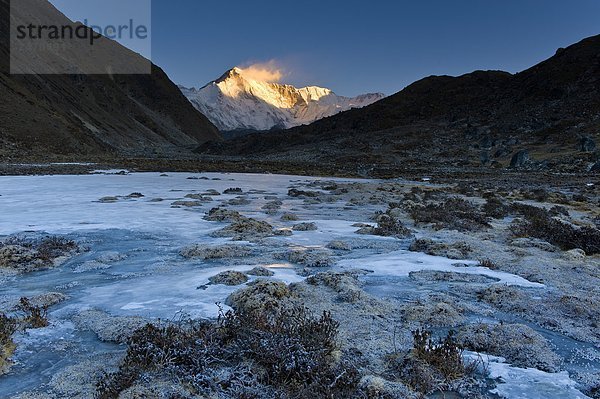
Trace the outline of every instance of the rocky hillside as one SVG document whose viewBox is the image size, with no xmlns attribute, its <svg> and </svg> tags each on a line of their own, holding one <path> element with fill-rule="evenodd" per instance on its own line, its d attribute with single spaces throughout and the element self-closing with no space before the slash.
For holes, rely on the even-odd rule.
<svg viewBox="0 0 600 399">
<path fill-rule="evenodd" d="M 26 158 L 45 159 L 64 156 L 81 158 L 99 156 L 127 155 L 148 156 L 178 154 L 188 148 L 193 148 L 208 140 L 218 141 L 221 137 L 216 128 L 200 112 L 196 111 L 159 67 L 153 65 L 151 75 L 9 75 L 9 20 L 10 10 L 8 0 L 0 0 L 0 63 L 0 158 L 5 160 Z M 72 24 L 68 19 L 45 0 L 22 0 L 27 2 L 26 12 L 40 15 L 62 24 Z M 118 60 L 137 60 L 140 56 L 108 39 L 102 39 L 102 47 Z"/>
<path fill-rule="evenodd" d="M 367 168 L 371 165 L 394 169 L 411 166 L 435 169 L 453 167 L 518 167 L 532 169 L 581 172 L 599 168 L 596 144 L 600 138 L 600 36 L 593 36 L 558 52 L 553 57 L 529 69 L 515 75 L 498 71 L 478 71 L 460 77 L 438 76 L 428 77 L 409 86 L 400 92 L 365 108 L 352 110 L 302 127 L 260 136 L 250 136 L 226 143 L 201 146 L 198 151 L 204 153 L 257 156 L 263 159 L 282 159 L 346 165 L 350 168 Z"/>
</svg>

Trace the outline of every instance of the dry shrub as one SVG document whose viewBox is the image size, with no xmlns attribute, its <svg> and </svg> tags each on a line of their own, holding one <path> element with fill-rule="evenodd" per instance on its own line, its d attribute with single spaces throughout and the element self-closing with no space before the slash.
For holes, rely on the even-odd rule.
<svg viewBox="0 0 600 399">
<path fill-rule="evenodd" d="M 48 309 L 48 305 L 39 306 L 32 304 L 28 298 L 22 297 L 16 309 L 24 314 L 21 319 L 24 324 L 26 328 L 32 328 L 34 329 L 47 327 L 49 324 L 47 316 Z"/>
<path fill-rule="evenodd" d="M 545 209 L 523 204 L 515 204 L 513 206 L 517 212 L 521 214 L 524 218 L 514 223 L 512 227 L 512 232 L 515 237 L 532 237 L 544 240 L 565 250 L 582 249 L 588 255 L 600 253 L 600 230 L 590 226 L 577 228 L 570 224 L 557 219 L 553 217 L 553 212 L 550 212 Z"/>
<path fill-rule="evenodd" d="M 351 366 L 333 362 L 333 354 L 337 349 L 336 341 L 338 326 L 329 313 L 314 318 L 304 307 L 293 307 L 276 314 L 261 312 L 225 312 L 215 321 L 187 321 L 174 324 L 158 325 L 149 324 L 135 333 L 129 343 L 127 354 L 118 372 L 106 376 L 97 385 L 99 398 L 116 398 L 122 392 L 150 373 L 166 374 L 177 378 L 195 394 L 223 397 L 257 397 L 275 397 L 265 393 L 277 391 L 277 398 L 300 397 L 351 397 L 356 392 L 359 380 L 358 372 Z M 229 376 L 227 380 L 218 379 L 225 374 Z"/>
<path fill-rule="evenodd" d="M 62 237 L 53 236 L 43 239 L 37 248 L 37 257 L 43 261 L 49 262 L 69 252 L 77 250 L 78 246 L 74 241 L 66 239 Z"/>
<path fill-rule="evenodd" d="M 417 206 L 413 207 L 410 213 L 412 218 L 418 223 L 433 224 L 436 229 L 455 229 L 461 231 L 477 231 L 490 227 L 488 217 L 482 213 L 478 206 L 470 202 L 460 198 L 455 197 L 440 203 L 430 203 L 426 205 Z"/>
<path fill-rule="evenodd" d="M 475 365 L 465 365 L 462 358 L 463 350 L 456 341 L 452 331 L 444 338 L 436 342 L 432 339 L 430 331 L 418 330 L 413 333 L 414 343 L 412 351 L 396 366 L 399 370 L 401 379 L 414 390 L 425 394 L 441 388 L 446 384 L 473 372 Z"/>
</svg>

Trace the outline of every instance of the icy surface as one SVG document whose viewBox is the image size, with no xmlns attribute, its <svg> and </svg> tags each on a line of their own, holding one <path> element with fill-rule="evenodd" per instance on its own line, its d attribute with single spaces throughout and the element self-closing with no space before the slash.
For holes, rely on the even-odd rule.
<svg viewBox="0 0 600 399">
<path fill-rule="evenodd" d="M 479 262 L 452 260 L 445 258 L 427 255 L 422 253 L 414 253 L 404 250 L 394 252 L 366 257 L 358 260 L 347 260 L 340 262 L 340 266 L 351 269 L 362 268 L 366 266 L 368 270 L 373 272 L 378 276 L 392 276 L 397 277 L 408 276 L 412 272 L 427 270 L 483 275 L 497 280 L 501 284 L 540 288 L 545 286 L 543 284 L 535 283 L 529 281 L 521 277 L 508 273 L 498 271 L 494 271 L 484 267 L 476 266 Z"/>
<path fill-rule="evenodd" d="M 591 399 L 575 388 L 576 382 L 571 379 L 567 372 L 553 373 L 549 373 L 534 369 L 528 368 L 528 369 L 513 367 L 506 363 L 505 359 L 498 357 L 483 354 L 467 353 L 466 356 L 471 359 L 482 362 L 484 367 L 489 373 L 489 378 L 499 381 L 497 388 L 491 391 L 503 398 L 512 399 Z"/>
<path fill-rule="evenodd" d="M 335 256 L 338 269 L 369 269 L 373 277 L 383 282 L 381 292 L 394 292 L 397 279 L 405 280 L 410 272 L 422 270 L 452 271 L 490 276 L 500 284 L 537 288 L 544 286 L 513 275 L 476 266 L 473 262 L 464 262 L 405 251 L 409 243 L 390 238 L 356 235 L 355 223 L 370 223 L 369 218 L 378 206 L 348 207 L 345 201 L 316 203 L 307 203 L 301 198 L 292 198 L 287 195 L 289 189 L 295 187 L 317 191 L 303 185 L 320 179 L 294 176 L 203 173 L 121 173 L 118 169 L 79 176 L 0 177 L 0 235 L 28 232 L 32 234 L 63 234 L 89 249 L 58 268 L 5 279 L 0 287 L 0 297 L 16 298 L 54 292 L 65 293 L 70 299 L 50 309 L 50 327 L 26 332 L 17 336 L 18 349 L 14 358 L 16 364 L 9 375 L 0 379 L 0 398 L 42 386 L 59 370 L 91 355 L 118 351 L 118 346 L 100 342 L 93 333 L 79 330 L 72 323 L 73 316 L 86 309 L 98 309 L 115 316 L 138 316 L 169 319 L 185 314 L 195 317 L 214 317 L 229 294 L 240 287 L 208 284 L 209 278 L 225 270 L 247 271 L 258 265 L 270 268 L 275 273 L 272 278 L 290 283 L 303 280 L 291 265 L 275 255 L 279 251 L 300 248 L 323 249 L 332 240 L 375 243 Z M 191 244 L 223 245 L 230 241 L 226 238 L 212 238 L 211 233 L 224 227 L 225 223 L 210 222 L 203 219 L 206 211 L 241 196 L 250 203 L 228 207 L 246 216 L 269 222 L 276 228 L 290 228 L 297 223 L 280 221 L 281 213 L 291 212 L 299 216 L 301 222 L 313 222 L 318 226 L 316 231 L 295 232 L 290 237 L 273 237 L 266 243 L 241 243 L 257 250 L 257 259 L 216 260 L 186 259 L 180 255 L 181 249 Z M 519 370 L 498 361 L 489 363 L 491 371 L 507 382 L 498 386 L 498 394 L 508 398 L 585 398 L 574 387 L 566 374 L 550 375 L 532 370 Z M 189 194 L 210 196 L 212 201 L 190 206 L 172 206 L 175 201 L 191 200 Z M 276 198 L 284 203 L 276 215 L 268 215 L 262 207 Z M 244 194 L 222 194 L 227 188 L 241 188 Z M 222 195 L 209 195 L 208 190 L 217 190 Z M 541 396 L 532 396 L 539 390 Z M 326 179 L 346 181 L 350 179 Z"/>
</svg>

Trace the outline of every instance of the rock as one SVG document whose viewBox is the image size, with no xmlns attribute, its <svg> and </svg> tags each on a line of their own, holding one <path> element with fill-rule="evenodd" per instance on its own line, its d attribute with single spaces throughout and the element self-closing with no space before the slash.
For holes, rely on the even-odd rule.
<svg viewBox="0 0 600 399">
<path fill-rule="evenodd" d="M 243 217 L 239 212 L 222 208 L 213 208 L 205 215 L 204 219 L 209 221 L 224 222 L 233 222 L 239 220 Z"/>
<path fill-rule="evenodd" d="M 306 191 L 294 189 L 290 189 L 288 192 L 288 196 L 296 198 L 297 197 L 303 197 L 314 198 L 318 197 L 321 193 L 313 191 Z"/>
<path fill-rule="evenodd" d="M 249 280 L 247 276 L 243 273 L 235 271 L 225 271 L 209 278 L 209 281 L 213 284 L 222 285 L 235 286 L 240 285 L 245 283 Z"/>
<path fill-rule="evenodd" d="M 514 168 L 518 168 L 522 167 L 526 165 L 530 162 L 529 152 L 526 150 L 520 150 L 512 157 L 511 161 L 510 166 Z"/>
<path fill-rule="evenodd" d="M 264 312 L 275 313 L 280 311 L 290 304 L 293 297 L 291 292 L 287 285 L 281 282 L 277 282 L 264 280 L 259 280 L 245 288 L 239 290 L 230 295 L 227 299 L 226 304 L 230 306 L 235 310 L 239 312 Z"/>
<path fill-rule="evenodd" d="M 146 325 L 148 321 L 141 317 L 131 316 L 112 316 L 105 312 L 98 310 L 88 310 L 78 313 L 73 319 L 76 326 L 82 330 L 88 330 L 96 333 L 99 339 L 106 342 L 126 343 L 133 333 Z"/>
<path fill-rule="evenodd" d="M 238 241 L 249 240 L 255 240 L 255 239 L 273 235 L 274 234 L 272 226 L 266 222 L 244 217 L 242 217 L 226 227 L 214 233 L 213 236 L 220 237 L 233 237 L 233 239 Z"/>
<path fill-rule="evenodd" d="M 277 229 L 273 231 L 273 234 L 276 236 L 292 236 L 293 234 L 292 230 L 283 228 L 284 229 Z"/>
<path fill-rule="evenodd" d="M 262 206 L 262 208 L 260 209 L 267 211 L 275 211 L 280 209 L 283 203 L 281 201 L 277 200 L 275 201 L 271 201 Z"/>
<path fill-rule="evenodd" d="M 292 230 L 297 231 L 314 231 L 318 229 L 317 225 L 314 223 L 301 223 L 293 226 Z"/>
<path fill-rule="evenodd" d="M 125 198 L 130 199 L 136 199 L 143 198 L 144 196 L 143 194 L 138 192 L 134 192 L 126 196 Z"/>
<path fill-rule="evenodd" d="M 172 207 L 199 207 L 203 205 L 203 202 L 201 201 L 176 201 L 171 204 Z"/>
<path fill-rule="evenodd" d="M 520 248 L 536 248 L 548 252 L 557 252 L 559 248 L 543 240 L 535 238 L 523 237 L 521 238 L 515 238 L 510 241 L 510 245 Z"/>
<path fill-rule="evenodd" d="M 65 294 L 56 292 L 49 292 L 51 293 L 46 293 L 29 298 L 30 303 L 35 306 L 42 307 L 50 307 L 58 304 L 68 299 L 68 298 Z"/>
<path fill-rule="evenodd" d="M 281 220 L 284 221 L 296 221 L 299 219 L 298 216 L 292 213 L 285 213 L 281 216 Z"/>
<path fill-rule="evenodd" d="M 311 285 L 319 285 L 328 287 L 334 290 L 338 295 L 338 299 L 343 302 L 354 303 L 360 300 L 363 292 L 360 287 L 360 283 L 358 279 L 358 273 L 354 272 L 327 272 L 323 273 L 319 273 L 306 279 L 306 282 Z"/>
<path fill-rule="evenodd" d="M 491 149 L 494 145 L 494 141 L 490 138 L 492 137 L 487 136 L 480 140 L 479 147 L 482 149 L 487 150 Z"/>
<path fill-rule="evenodd" d="M 528 326 L 520 324 L 502 324 L 492 325 L 483 323 L 467 325 L 461 328 L 457 336 L 458 343 L 470 350 L 503 357 L 514 366 L 525 368 L 536 368 L 548 372 L 556 372 L 560 370 L 561 358 L 552 351 L 547 340 L 541 335 Z"/>
<path fill-rule="evenodd" d="M 49 396 L 49 398 L 66 398 L 81 399 L 97 397 L 96 382 L 102 378 L 106 378 L 105 372 L 113 371 L 117 371 L 122 357 L 113 353 L 103 355 L 96 355 L 92 358 L 73 365 L 68 366 L 54 374 L 50 380 L 49 385 L 54 393 L 58 394 L 58 396 Z M 34 397 L 40 399 L 42 397 Z"/>
<path fill-rule="evenodd" d="M 493 285 L 477 293 L 478 299 L 486 302 L 506 311 L 519 312 L 525 311 L 528 297 L 518 287 L 502 285 Z"/>
<path fill-rule="evenodd" d="M 243 192 L 244 191 L 240 188 L 229 188 L 225 190 L 224 190 L 223 194 L 242 194 Z"/>
<path fill-rule="evenodd" d="M 183 257 L 190 259 L 198 258 L 207 260 L 212 259 L 220 259 L 244 257 L 251 255 L 252 251 L 250 247 L 246 246 L 236 245 L 231 244 L 219 246 L 212 246 L 201 244 L 197 244 L 183 249 L 180 253 Z"/>
<path fill-rule="evenodd" d="M 512 148 L 508 147 L 502 147 L 497 150 L 496 150 L 494 154 L 494 158 L 501 158 L 509 155 L 513 152 Z"/>
<path fill-rule="evenodd" d="M 486 165 L 490 163 L 491 159 L 489 151 L 485 150 L 480 153 L 480 155 L 479 160 L 482 165 Z"/>
<path fill-rule="evenodd" d="M 247 275 L 265 277 L 270 277 L 274 275 L 274 272 L 273 272 L 267 268 L 260 266 L 254 268 L 246 273 Z"/>
<path fill-rule="evenodd" d="M 350 251 L 352 250 L 352 246 L 344 241 L 340 241 L 336 240 L 337 241 L 332 241 L 325 246 L 329 249 L 344 251 Z"/>
<path fill-rule="evenodd" d="M 209 197 L 207 197 L 202 194 L 188 194 L 184 197 L 189 199 L 196 200 L 202 202 L 209 202 L 213 201 L 213 199 Z"/>
<path fill-rule="evenodd" d="M 113 203 L 118 201 L 119 199 L 118 197 L 112 196 L 106 196 L 108 197 L 103 197 L 98 200 L 99 202 L 104 203 Z"/>
<path fill-rule="evenodd" d="M 584 260 L 586 257 L 586 252 L 581 249 L 574 249 L 572 250 L 566 251 L 564 254 L 565 258 L 574 261 Z"/>
<path fill-rule="evenodd" d="M 248 205 L 252 202 L 251 201 L 247 199 L 242 197 L 237 197 L 239 198 L 230 199 L 232 200 L 227 201 L 227 204 L 233 206 L 241 206 Z"/>
<path fill-rule="evenodd" d="M 417 239 L 411 243 L 409 250 L 415 252 L 422 252 L 434 256 L 439 256 L 457 260 L 466 259 L 472 250 L 469 245 L 463 242 L 457 242 L 450 244 L 435 241 L 428 239 Z"/>
<path fill-rule="evenodd" d="M 582 137 L 579 142 L 579 150 L 582 152 L 593 152 L 595 151 L 597 147 L 595 142 L 592 138 L 588 137 Z"/>
<path fill-rule="evenodd" d="M 368 398 L 392 398 L 415 399 L 422 397 L 411 390 L 403 384 L 398 382 L 394 382 L 386 380 L 381 377 L 372 375 L 368 375 L 363 377 L 362 377 L 359 383 L 361 390 L 365 392 Z"/>
<path fill-rule="evenodd" d="M 322 267 L 328 267 L 332 266 L 336 263 L 332 258 L 332 252 L 316 249 L 306 249 L 304 250 L 293 250 L 284 255 L 284 258 L 288 260 L 291 263 L 299 264 L 304 266 L 317 268 Z"/>
</svg>

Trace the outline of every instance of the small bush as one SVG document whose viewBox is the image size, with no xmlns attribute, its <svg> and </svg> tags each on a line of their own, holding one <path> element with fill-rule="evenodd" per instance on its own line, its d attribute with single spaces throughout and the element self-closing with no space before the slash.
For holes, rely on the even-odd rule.
<svg viewBox="0 0 600 399">
<path fill-rule="evenodd" d="M 373 235 L 384 236 L 390 236 L 400 238 L 404 238 L 412 236 L 412 231 L 403 225 L 401 221 L 388 214 L 383 214 L 378 218 L 377 227 L 373 231 Z"/>
<path fill-rule="evenodd" d="M 564 250 L 581 249 L 589 255 L 600 253 L 600 230 L 593 227 L 583 227 L 577 228 L 572 225 L 552 217 L 552 213 L 543 208 L 520 204 L 515 204 L 514 209 L 522 215 L 524 219 L 514 223 L 512 227 L 512 232 L 515 237 L 532 237 L 541 239 L 559 247 Z"/>
<path fill-rule="evenodd" d="M 461 231 L 475 231 L 484 229 L 490 227 L 488 217 L 482 213 L 478 206 L 468 201 L 458 198 L 451 198 L 438 204 L 432 203 L 422 206 L 413 207 L 410 213 L 412 218 L 418 223 L 433 224 L 436 229 L 455 229 Z"/>
<path fill-rule="evenodd" d="M 48 309 L 48 305 L 39 306 L 32 304 L 28 298 L 22 297 L 17 308 L 17 310 L 25 314 L 23 315 L 22 320 L 26 327 L 27 328 L 32 328 L 34 329 L 47 327 L 49 324 L 47 316 Z"/>
<path fill-rule="evenodd" d="M 14 349 L 14 344 L 12 340 L 12 336 L 15 332 L 17 328 L 17 322 L 13 318 L 9 317 L 2 313 L 0 313 L 0 374 L 6 371 L 8 364 L 8 360 L 12 353 Z"/>
<path fill-rule="evenodd" d="M 9 317 L 2 313 L 0 313 L 0 346 L 3 348 L 8 345 L 12 344 L 12 336 L 15 332 L 17 328 L 17 323 L 13 318 Z"/>
<path fill-rule="evenodd" d="M 498 270 L 499 268 L 492 260 L 488 259 L 481 259 L 479 262 L 478 266 L 487 268 L 491 270 Z"/>
<path fill-rule="evenodd" d="M 48 237 L 41 241 L 41 242 L 37 248 L 37 254 L 38 258 L 45 262 L 49 262 L 59 257 L 64 256 L 64 254 L 69 252 L 74 251 L 78 248 L 77 244 L 73 241 L 60 237 L 53 236 L 55 237 Z"/>
<path fill-rule="evenodd" d="M 537 201 L 538 202 L 544 202 L 548 199 L 550 195 L 547 190 L 546 190 L 542 188 L 537 188 L 539 189 L 529 190 L 531 191 L 525 190 L 521 190 L 521 194 L 524 199 L 533 200 Z"/>
<path fill-rule="evenodd" d="M 446 337 L 438 342 L 434 342 L 431 337 L 431 332 L 423 330 L 418 330 L 413 333 L 414 343 L 414 347 L 413 352 L 416 357 L 437 369 L 446 379 L 451 380 L 464 376 L 466 371 L 462 356 L 463 351 L 456 341 L 454 332 L 450 331 Z"/>
<path fill-rule="evenodd" d="M 413 333 L 414 345 L 409 355 L 403 358 L 400 363 L 396 364 L 402 381 L 416 391 L 426 394 L 439 389 L 450 382 L 463 377 L 473 371 L 474 366 L 466 366 L 462 358 L 462 348 L 457 344 L 452 331 L 443 339 L 435 343 L 431 337 L 431 332 L 423 330 L 418 330 Z"/>
<path fill-rule="evenodd" d="M 131 339 L 126 356 L 118 372 L 108 375 L 97 384 L 98 398 L 115 398 L 124 390 L 133 385 L 144 375 L 155 373 L 175 376 L 194 393 L 213 397 L 261 397 L 256 395 L 245 396 L 250 388 L 258 392 L 270 392 L 276 389 L 278 398 L 323 397 L 351 397 L 356 390 L 359 382 L 358 372 L 352 366 L 334 365 L 333 354 L 337 348 L 336 341 L 338 324 L 327 312 L 318 318 L 312 317 L 303 307 L 294 307 L 275 314 L 260 312 L 223 312 L 217 321 L 189 321 L 176 324 L 160 325 L 149 324 L 135 333 Z M 231 378 L 224 380 L 217 377 L 223 374 L 223 370 L 230 370 Z M 241 372 L 245 364 L 250 366 Z"/>
<path fill-rule="evenodd" d="M 502 219 L 508 216 L 511 209 L 509 205 L 508 205 L 500 199 L 496 197 L 488 198 L 486 204 L 484 204 L 482 210 L 486 215 L 495 219 Z"/>
</svg>

